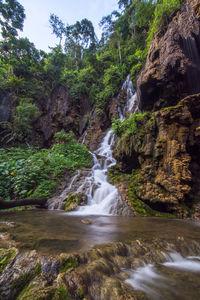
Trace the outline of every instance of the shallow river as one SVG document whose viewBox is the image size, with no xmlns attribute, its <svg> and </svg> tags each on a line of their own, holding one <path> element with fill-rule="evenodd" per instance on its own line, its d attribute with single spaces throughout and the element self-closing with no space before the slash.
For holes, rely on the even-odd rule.
<svg viewBox="0 0 200 300">
<path fill-rule="evenodd" d="M 8 230 L 12 237 L 17 243 L 21 250 L 34 249 L 45 255 L 54 255 L 63 252 L 80 252 L 85 251 L 96 245 L 105 243 L 122 241 L 123 242 L 137 239 L 141 239 L 149 242 L 155 238 L 163 239 L 173 243 L 179 237 L 188 240 L 188 249 L 190 246 L 190 240 L 196 241 L 200 246 L 200 223 L 192 221 L 158 218 L 143 218 L 107 216 L 93 216 L 85 218 L 90 220 L 91 224 L 84 224 L 80 221 L 85 217 L 77 216 L 72 216 L 60 211 L 39 211 L 31 211 L 0 213 L 0 222 L 5 221 L 14 222 L 14 227 L 10 227 Z M 135 289 L 142 291 L 147 295 L 147 299 L 200 299 L 200 253 L 197 255 L 191 254 L 183 258 L 178 252 L 166 254 L 166 262 L 158 264 L 146 264 L 134 270 L 121 270 L 130 276 L 125 282 L 130 285 Z"/>
<path fill-rule="evenodd" d="M 15 227 L 8 229 L 14 240 L 18 242 L 21 249 L 35 249 L 44 254 L 58 254 L 62 252 L 85 251 L 98 244 L 136 239 L 141 239 L 150 240 L 156 237 L 168 240 L 173 240 L 179 236 L 195 240 L 200 242 L 200 223 L 192 221 L 158 218 L 125 217 L 113 216 L 91 216 L 84 219 L 90 219 L 92 224 L 86 225 L 81 222 L 84 218 L 83 216 L 72 216 L 60 211 L 55 211 L 37 210 L 35 211 L 24 211 L 4 213 L 0 212 L 0 221 L 4 221 L 15 222 Z"/>
</svg>

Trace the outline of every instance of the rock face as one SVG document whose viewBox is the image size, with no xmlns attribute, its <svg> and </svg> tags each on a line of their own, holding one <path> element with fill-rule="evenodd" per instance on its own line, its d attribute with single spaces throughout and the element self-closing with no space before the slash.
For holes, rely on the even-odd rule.
<svg viewBox="0 0 200 300">
<path fill-rule="evenodd" d="M 126 190 L 131 193 L 134 199 L 138 199 L 147 204 L 154 209 L 167 212 L 175 212 L 180 216 L 187 216 L 192 214 L 191 208 L 195 208 L 194 203 L 198 203 L 200 199 L 200 165 L 199 161 L 200 153 L 200 82 L 200 10 L 199 1 L 187 0 L 178 11 L 171 15 L 167 23 L 163 24 L 154 38 L 148 55 L 145 67 L 141 73 L 137 83 L 138 88 L 137 92 L 140 109 L 147 112 L 141 120 L 136 124 L 138 132 L 134 135 L 130 136 L 127 142 L 130 146 L 131 151 L 128 155 L 120 146 L 119 140 L 115 152 L 115 156 L 118 161 L 118 167 L 123 173 L 133 173 Z M 195 219 L 200 216 L 198 204 L 195 213 Z M 127 201 L 131 201 L 129 195 Z"/>
<path fill-rule="evenodd" d="M 198 1 L 190 1 L 182 6 L 180 10 L 172 15 L 169 23 L 162 27 L 156 35 L 152 43 L 146 63 L 145 67 L 141 73 L 137 83 L 140 106 L 142 110 L 160 109 L 158 108 L 174 105 L 186 96 L 200 92 L 200 9 Z"/>
<path fill-rule="evenodd" d="M 70 97 L 69 92 L 67 87 L 59 85 L 52 91 L 48 98 L 33 100 L 34 104 L 39 108 L 40 114 L 37 121 L 33 125 L 33 130 L 30 139 L 31 144 L 37 145 L 43 147 L 47 147 L 51 145 L 53 141 L 53 137 L 55 133 L 63 129 L 67 131 L 72 130 L 77 138 L 81 136 L 83 132 L 87 125 L 88 120 L 87 116 L 91 109 L 90 101 L 88 97 L 84 96 L 80 99 L 79 103 L 73 103 Z M 0 91 L 0 122 L 13 122 L 13 118 L 16 112 L 17 102 L 11 101 L 12 97 L 11 93 L 3 91 Z"/>
<path fill-rule="evenodd" d="M 0 91 L 0 122 L 7 122 L 9 119 L 11 108 L 11 95 L 8 93 L 6 93 L 2 91 Z"/>
<path fill-rule="evenodd" d="M 121 152 L 115 151 L 115 155 L 118 160 L 118 165 L 121 170 L 127 172 L 129 166 L 135 162 L 135 181 L 132 188 L 136 196 L 151 207 L 162 211 L 175 212 L 180 216 L 185 216 L 189 213 L 186 207 L 191 208 L 195 201 L 200 199 L 200 163 L 199 159 L 200 155 L 200 94 L 196 94 L 185 98 L 179 102 L 176 106 L 165 108 L 153 113 L 147 113 L 137 125 L 138 129 L 138 134 L 132 137 L 134 139 L 132 151 L 129 156 Z"/>
<path fill-rule="evenodd" d="M 54 134 L 64 128 L 67 131 L 72 130 L 78 138 L 81 135 L 86 124 L 85 125 L 84 119 L 90 110 L 90 101 L 87 96 L 80 99 L 80 104 L 74 104 L 70 98 L 69 92 L 67 88 L 63 86 L 59 86 L 53 90 L 50 96 L 43 104 L 40 100 L 37 104 L 42 112 L 42 114 L 38 120 L 34 127 L 35 136 L 34 139 L 42 142 L 44 146 L 48 146 L 51 144 Z"/>
</svg>

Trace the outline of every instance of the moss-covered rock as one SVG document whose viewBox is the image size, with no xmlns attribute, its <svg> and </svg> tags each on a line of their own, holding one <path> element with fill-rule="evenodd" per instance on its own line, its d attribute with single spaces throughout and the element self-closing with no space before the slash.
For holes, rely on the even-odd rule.
<svg viewBox="0 0 200 300">
<path fill-rule="evenodd" d="M 69 269 L 76 267 L 79 265 L 78 256 L 74 255 L 66 254 L 61 254 L 59 258 L 60 258 L 60 272 L 65 272 Z"/>
<path fill-rule="evenodd" d="M 85 205 L 87 201 L 87 198 L 85 194 L 81 193 L 73 193 L 69 194 L 64 202 L 65 202 L 65 205 L 64 210 L 66 211 L 70 211 L 74 210 L 77 206 L 81 205 Z"/>
<path fill-rule="evenodd" d="M 10 262 L 17 254 L 18 252 L 16 248 L 13 248 L 9 249 L 0 249 L 0 275 L 6 267 Z"/>
</svg>

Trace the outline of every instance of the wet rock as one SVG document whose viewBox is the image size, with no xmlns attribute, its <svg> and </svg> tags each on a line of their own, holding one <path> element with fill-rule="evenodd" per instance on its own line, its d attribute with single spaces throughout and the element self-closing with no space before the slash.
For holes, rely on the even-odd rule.
<svg viewBox="0 0 200 300">
<path fill-rule="evenodd" d="M 37 299 L 41 300 L 46 299 L 89 299 L 94 300 L 103 299 L 107 300 L 114 299 L 126 300 L 131 299 L 147 299 L 143 292 L 136 291 L 124 281 L 130 277 L 126 270 L 135 270 L 139 267 L 145 264 L 161 264 L 166 261 L 166 258 L 169 253 L 177 251 L 183 256 L 194 255 L 199 255 L 200 251 L 200 244 L 196 242 L 185 240 L 179 235 L 176 240 L 168 242 L 164 240 L 156 239 L 147 241 L 140 239 L 130 241 L 126 243 L 114 243 L 96 247 L 85 253 L 81 254 L 69 254 L 63 253 L 57 257 L 47 256 L 43 257 L 34 251 L 23 253 L 14 252 L 14 254 L 0 275 L 0 296 L 2 300 L 15 299 Z M 7 257 L 9 249 L 0 249 L 0 262 L 2 258 L 1 254 Z"/>
<path fill-rule="evenodd" d="M 24 254 L 19 254 L 13 258 L 10 262 L 10 263 L 4 271 L 0 276 L 0 294 L 2 297 L 2 299 L 15 299 L 20 293 L 23 289 L 23 287 L 31 281 L 40 271 L 40 265 L 38 262 L 38 255 L 35 251 L 31 251 L 31 252 Z"/>
<path fill-rule="evenodd" d="M 77 206 L 81 205 L 85 205 L 87 202 L 87 196 L 85 194 L 81 193 L 71 193 L 64 202 L 65 202 L 65 206 L 64 210 L 66 211 L 70 211 L 74 210 Z"/>
<path fill-rule="evenodd" d="M 84 224 L 88 225 L 92 224 L 92 221 L 88 219 L 83 219 L 80 221 Z"/>
<path fill-rule="evenodd" d="M 85 177 L 86 177 L 90 174 L 91 170 L 85 169 L 82 170 L 78 170 L 76 174 L 71 174 L 70 178 L 67 179 L 67 185 L 65 181 L 65 186 L 63 186 L 63 190 L 61 187 L 60 194 L 55 196 L 51 198 L 47 201 L 47 207 L 50 209 L 61 209 L 65 210 L 65 208 L 66 202 L 68 198 L 71 194 L 76 195 L 74 199 L 74 205 L 71 205 L 70 211 L 76 208 L 77 207 L 76 202 L 80 203 L 77 205 L 85 205 L 87 202 L 87 197 L 85 193 L 88 187 L 88 182 L 85 181 Z M 68 204 L 69 206 L 69 201 Z"/>
</svg>

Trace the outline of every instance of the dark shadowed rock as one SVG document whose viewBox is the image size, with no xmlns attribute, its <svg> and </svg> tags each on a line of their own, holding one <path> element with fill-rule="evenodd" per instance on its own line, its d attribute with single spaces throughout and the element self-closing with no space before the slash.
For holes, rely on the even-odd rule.
<svg viewBox="0 0 200 300">
<path fill-rule="evenodd" d="M 179 100 L 189 95 L 200 92 L 200 24 L 199 13 L 200 9 L 197 1 L 189 1 L 189 4 L 184 4 L 181 9 L 174 13 L 171 17 L 168 24 L 163 25 L 154 38 L 149 52 L 145 67 L 141 73 L 137 83 L 138 87 L 138 95 L 140 103 L 140 108 L 143 110 L 150 110 L 153 108 L 156 110 L 162 107 L 176 105 Z"/>
</svg>

